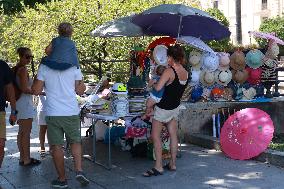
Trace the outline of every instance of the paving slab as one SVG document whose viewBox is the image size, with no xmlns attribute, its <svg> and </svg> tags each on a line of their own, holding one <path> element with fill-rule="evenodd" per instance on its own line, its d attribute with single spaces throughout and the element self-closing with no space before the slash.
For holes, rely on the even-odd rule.
<svg viewBox="0 0 284 189">
<path fill-rule="evenodd" d="M 140 189 L 176 189 L 229 189 L 280 189 L 284 188 L 283 178 L 284 174 L 284 169 L 267 163 L 253 160 L 245 161 L 239 161 L 230 159 L 223 155 L 222 151 L 206 149 L 189 144 L 184 144 L 182 148 L 182 156 L 177 161 L 177 172 L 164 171 L 164 175 L 154 177 L 146 178 L 141 175 L 142 173 L 153 166 L 153 161 L 145 158 L 133 158 L 129 152 L 120 150 L 120 147 L 113 147 L 113 164 L 116 166 L 110 171 L 86 159 L 83 160 L 83 167 L 87 176 L 91 181 L 89 186 L 83 188 L 90 189 L 131 189 L 135 188 Z M 19 155 L 16 142 L 16 138 L 18 126 L 7 126 L 7 141 L 5 158 L 3 163 L 2 172 L 0 175 L 0 186 L 4 189 L 49 189 L 51 180 L 57 177 L 51 156 L 47 156 L 42 160 L 42 164 L 36 167 L 22 167 L 18 165 L 18 161 Z M 73 159 L 66 154 L 65 165 L 69 188 L 74 189 L 82 188 L 75 179 L 75 174 L 73 166 Z M 32 156 L 40 159 L 39 152 L 38 127 L 34 125 L 31 136 Z M 101 161 L 106 159 L 106 151 L 107 145 L 99 143 L 98 156 Z"/>
</svg>

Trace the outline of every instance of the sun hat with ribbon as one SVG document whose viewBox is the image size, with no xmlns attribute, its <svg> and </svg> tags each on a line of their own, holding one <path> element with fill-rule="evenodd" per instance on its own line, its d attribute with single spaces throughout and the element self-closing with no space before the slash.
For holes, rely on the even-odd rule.
<svg viewBox="0 0 284 189">
<path fill-rule="evenodd" d="M 203 86 L 211 86 L 215 83 L 215 79 L 214 72 L 210 72 L 205 70 L 202 70 L 200 74 L 200 82 L 201 82 Z"/>
<path fill-rule="evenodd" d="M 246 64 L 251 68 L 255 69 L 259 68 L 262 64 L 263 63 L 262 59 L 264 58 L 264 55 L 260 50 L 254 49 L 252 50 L 251 50 L 247 53 L 245 58 L 246 60 Z"/>
<path fill-rule="evenodd" d="M 219 59 L 217 55 L 210 53 L 203 53 L 201 60 L 202 65 L 202 69 L 210 72 L 213 72 L 218 69 L 219 63 Z"/>
<path fill-rule="evenodd" d="M 252 100 L 256 95 L 256 90 L 252 87 L 251 87 L 248 89 L 242 88 L 243 92 L 243 96 L 242 99 L 245 100 Z"/>
<path fill-rule="evenodd" d="M 219 65 L 218 69 L 222 71 L 228 70 L 230 66 L 229 63 L 230 65 L 230 57 L 229 53 L 223 52 L 218 52 L 220 53 L 217 53 L 218 58 L 219 56 Z"/>
<path fill-rule="evenodd" d="M 153 55 L 154 59 L 157 64 L 160 65 L 167 66 L 168 63 L 167 62 L 168 57 L 167 56 L 167 50 L 168 48 L 164 45 L 158 45 L 154 48 Z"/>
<path fill-rule="evenodd" d="M 191 79 L 189 83 L 190 86 L 195 86 L 199 84 L 200 80 L 200 78 L 201 70 L 193 70 L 195 69 L 191 70 Z"/>
<path fill-rule="evenodd" d="M 261 68 L 255 69 L 250 68 L 246 68 L 247 72 L 248 70 L 249 76 L 247 80 L 248 82 L 249 83 L 253 85 L 255 85 L 261 83 L 262 68 L 261 70 Z"/>
<path fill-rule="evenodd" d="M 230 70 L 221 71 L 219 70 L 217 71 L 215 71 L 215 81 L 219 84 L 224 86 L 228 86 L 226 85 L 231 81 L 232 77 L 232 74 Z"/>
<path fill-rule="evenodd" d="M 231 70 L 232 74 L 232 80 L 238 83 L 242 84 L 246 82 L 249 75 L 248 71 L 245 69 L 243 70 Z"/>
<path fill-rule="evenodd" d="M 188 62 L 189 60 L 189 63 L 191 66 L 193 70 L 198 69 L 200 69 L 201 65 L 200 60 L 201 62 L 202 53 L 197 51 L 191 51 L 189 55 Z"/>
<path fill-rule="evenodd" d="M 230 66 L 233 68 L 231 69 L 237 70 L 241 70 L 245 69 L 245 56 L 243 52 L 238 50 L 234 52 L 230 57 Z"/>
</svg>

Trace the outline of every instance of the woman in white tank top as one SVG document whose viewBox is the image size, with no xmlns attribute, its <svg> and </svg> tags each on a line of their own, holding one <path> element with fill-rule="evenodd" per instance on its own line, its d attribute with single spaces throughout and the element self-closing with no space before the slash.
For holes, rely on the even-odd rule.
<svg viewBox="0 0 284 189">
<path fill-rule="evenodd" d="M 19 61 L 16 66 L 17 67 L 16 72 L 16 81 L 20 90 L 21 90 L 21 97 L 17 100 L 16 105 L 18 112 L 18 116 L 17 114 L 18 119 L 19 129 L 17 138 L 17 142 L 20 155 L 19 165 L 24 166 L 39 165 L 41 162 L 38 160 L 30 157 L 30 135 L 32 127 L 32 122 L 35 115 L 35 108 L 33 105 L 31 85 L 32 85 L 32 80 L 29 76 L 28 70 L 26 66 L 31 63 L 32 57 L 32 53 L 30 49 L 25 47 L 21 47 L 16 50 L 19 55 Z"/>
</svg>

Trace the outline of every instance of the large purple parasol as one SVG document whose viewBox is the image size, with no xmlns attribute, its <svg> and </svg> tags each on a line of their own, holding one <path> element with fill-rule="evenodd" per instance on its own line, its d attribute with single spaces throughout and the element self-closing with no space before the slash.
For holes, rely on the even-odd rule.
<svg viewBox="0 0 284 189">
<path fill-rule="evenodd" d="M 137 25 L 143 28 L 145 33 L 157 33 L 176 38 L 182 36 L 191 36 L 199 38 L 204 41 L 213 40 L 219 40 L 225 38 L 229 38 L 231 33 L 228 28 L 212 17 L 207 13 L 198 9 L 180 4 L 163 4 L 151 8 L 133 17 L 132 22 Z"/>
</svg>

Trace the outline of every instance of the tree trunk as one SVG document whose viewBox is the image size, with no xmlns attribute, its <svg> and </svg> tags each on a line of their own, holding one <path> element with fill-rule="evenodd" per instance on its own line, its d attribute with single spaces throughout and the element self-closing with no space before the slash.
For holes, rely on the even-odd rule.
<svg viewBox="0 0 284 189">
<path fill-rule="evenodd" d="M 241 13 L 241 0 L 237 0 L 235 1 L 236 5 L 236 36 L 237 42 L 238 44 L 242 44 L 242 28 Z"/>
</svg>

